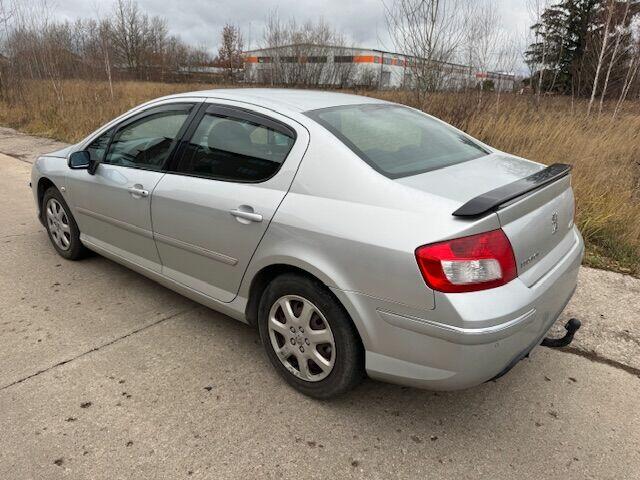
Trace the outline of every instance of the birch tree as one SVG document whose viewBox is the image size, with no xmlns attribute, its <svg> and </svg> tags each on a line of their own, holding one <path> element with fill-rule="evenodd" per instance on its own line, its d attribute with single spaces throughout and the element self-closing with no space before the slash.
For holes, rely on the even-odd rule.
<svg viewBox="0 0 640 480">
<path fill-rule="evenodd" d="M 603 105 L 613 68 L 618 59 L 618 54 L 620 49 L 621 41 L 628 27 L 627 24 L 627 19 L 629 15 L 631 4 L 631 0 L 626 0 L 622 21 L 617 27 L 616 41 L 614 47 L 605 77 L 602 92 L 600 97 L 598 115 L 602 114 Z"/>
<path fill-rule="evenodd" d="M 595 77 L 593 83 L 591 95 L 587 111 L 587 117 L 590 116 L 595 99 L 598 87 L 601 69 L 602 69 L 603 63 L 609 40 L 609 33 L 615 5 L 615 0 L 608 0 L 608 7 L 605 27 L 602 39 L 601 46 L 596 69 Z"/>
</svg>

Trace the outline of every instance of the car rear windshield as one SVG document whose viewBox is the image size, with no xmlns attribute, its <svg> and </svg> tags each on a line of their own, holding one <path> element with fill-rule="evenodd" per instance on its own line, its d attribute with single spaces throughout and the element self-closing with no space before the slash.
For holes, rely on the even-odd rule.
<svg viewBox="0 0 640 480">
<path fill-rule="evenodd" d="M 407 107 L 395 105 L 368 104 L 333 107 L 310 111 L 306 114 L 329 130 L 373 168 L 389 178 L 399 178 L 418 174 L 485 156 L 490 153 L 467 136 L 439 121 Z"/>
</svg>

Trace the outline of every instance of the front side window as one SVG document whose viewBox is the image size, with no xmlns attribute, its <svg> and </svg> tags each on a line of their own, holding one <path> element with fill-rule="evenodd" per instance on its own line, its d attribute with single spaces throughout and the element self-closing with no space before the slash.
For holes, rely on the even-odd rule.
<svg viewBox="0 0 640 480">
<path fill-rule="evenodd" d="M 220 180 L 244 182 L 258 182 L 266 180 L 276 173 L 286 158 L 294 143 L 293 137 L 263 125 L 242 119 L 207 113 L 202 119 L 187 146 L 177 168 L 177 172 Z"/>
<path fill-rule="evenodd" d="M 127 125 L 116 132 L 114 136 L 103 163 L 115 165 L 153 170 L 161 170 L 170 153 L 172 145 L 189 114 L 189 110 L 183 109 L 175 111 L 169 111 L 165 110 L 146 116 Z"/>
<path fill-rule="evenodd" d="M 97 162 L 101 162 L 103 159 L 109 144 L 114 129 L 111 128 L 93 140 L 91 143 L 86 149 L 89 153 L 91 160 Z"/>
<path fill-rule="evenodd" d="M 394 105 L 369 104 L 334 107 L 307 112 L 308 116 L 327 128 L 372 167 L 389 178 L 398 178 L 418 174 L 485 156 L 490 153 L 471 139 L 448 125 L 406 107 Z"/>
</svg>

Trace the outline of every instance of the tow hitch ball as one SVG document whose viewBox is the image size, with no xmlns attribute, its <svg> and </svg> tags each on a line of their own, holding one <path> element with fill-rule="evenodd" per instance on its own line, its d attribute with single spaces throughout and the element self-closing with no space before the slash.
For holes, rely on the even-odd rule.
<svg viewBox="0 0 640 480">
<path fill-rule="evenodd" d="M 545 337 L 540 345 L 547 347 L 554 348 L 560 348 L 568 346 L 572 341 L 575 334 L 581 326 L 581 322 L 575 318 L 571 318 L 565 325 L 565 328 L 567 332 L 563 337 L 555 339 L 553 338 Z"/>
</svg>

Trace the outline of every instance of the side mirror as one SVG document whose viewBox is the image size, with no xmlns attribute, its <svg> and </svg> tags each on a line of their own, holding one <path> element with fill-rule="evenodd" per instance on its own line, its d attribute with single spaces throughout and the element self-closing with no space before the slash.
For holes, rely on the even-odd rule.
<svg viewBox="0 0 640 480">
<path fill-rule="evenodd" d="M 78 151 L 71 154 L 68 161 L 68 164 L 71 169 L 86 169 L 89 174 L 94 175 L 97 169 L 99 162 L 91 159 L 89 152 L 85 150 L 81 151 Z"/>
<path fill-rule="evenodd" d="M 77 151 L 72 153 L 69 158 L 68 164 L 71 169 L 88 169 L 90 162 L 90 155 L 88 151 Z"/>
</svg>

